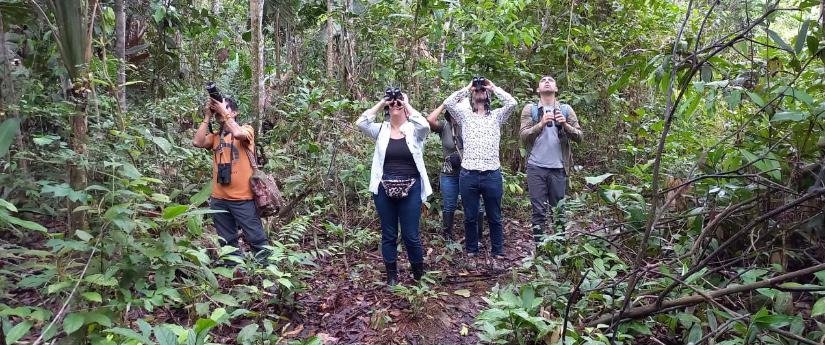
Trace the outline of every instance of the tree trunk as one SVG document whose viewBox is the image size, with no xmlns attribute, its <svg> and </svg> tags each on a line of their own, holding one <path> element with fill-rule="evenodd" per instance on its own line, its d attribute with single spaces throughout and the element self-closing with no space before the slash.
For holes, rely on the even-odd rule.
<svg viewBox="0 0 825 345">
<path fill-rule="evenodd" d="M 23 126 L 18 111 L 12 110 L 10 114 L 6 114 L 9 105 L 17 103 L 18 98 L 15 93 L 14 84 L 11 78 L 9 59 L 5 44 L 5 37 L 4 24 L 2 16 L 0 14 L 0 121 L 10 117 L 16 117 L 20 126 L 16 138 L 17 150 L 25 150 L 22 130 Z M 20 171 L 27 176 L 29 175 L 28 160 L 20 158 L 19 163 Z"/>
<path fill-rule="evenodd" d="M 79 97 L 74 100 L 76 108 L 75 113 L 70 119 L 71 127 L 69 142 L 71 148 L 75 153 L 76 157 L 69 160 L 68 164 L 69 182 L 72 189 L 76 191 L 80 191 L 85 190 L 87 183 L 87 176 L 84 164 L 86 154 L 87 132 L 87 100 L 84 92 L 83 95 L 77 95 L 73 97 Z M 68 221 L 66 234 L 73 234 L 76 229 L 87 229 L 88 225 L 85 211 L 74 212 L 75 208 L 83 204 L 77 201 L 68 200 L 67 205 Z M 80 83 L 81 86 L 89 83 Z M 75 93 L 74 89 L 69 93 Z"/>
<path fill-rule="evenodd" d="M 332 14 L 334 10 L 334 0 L 327 0 L 327 16 L 326 35 L 327 39 L 326 60 L 326 75 L 329 80 L 334 79 L 335 69 L 334 71 L 335 63 L 335 50 L 334 27 L 333 18 Z"/>
<path fill-rule="evenodd" d="M 116 97 L 118 106 L 120 111 L 124 113 L 127 109 L 126 100 L 126 71 L 126 59 L 125 55 L 126 39 L 126 21 L 124 0 L 115 0 L 115 16 L 116 22 L 115 33 L 116 37 L 115 42 L 115 57 L 118 59 L 116 84 Z"/>
<path fill-rule="evenodd" d="M 274 50 L 275 74 L 276 80 L 280 80 L 281 54 L 282 45 L 281 41 L 280 30 L 280 8 L 276 8 L 275 21 L 274 25 L 275 41 L 276 46 Z M 271 83 L 274 84 L 274 81 Z"/>
<path fill-rule="evenodd" d="M 252 79 L 253 83 L 252 88 L 252 107 L 255 131 L 256 133 L 260 133 L 262 119 L 264 114 L 265 104 L 264 71 L 264 55 L 262 29 L 262 21 L 264 4 L 265 0 L 250 0 L 250 15 L 252 35 L 251 44 L 251 53 L 253 66 L 252 71 Z"/>
</svg>

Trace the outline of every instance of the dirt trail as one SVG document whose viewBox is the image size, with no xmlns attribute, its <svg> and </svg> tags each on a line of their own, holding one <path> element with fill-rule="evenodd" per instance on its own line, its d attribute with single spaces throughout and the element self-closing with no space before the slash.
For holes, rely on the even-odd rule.
<svg viewBox="0 0 825 345">
<path fill-rule="evenodd" d="M 329 337 L 328 343 L 353 344 L 477 344 L 478 340 L 473 323 L 475 316 L 488 305 L 482 300 L 494 285 L 512 280 L 511 270 L 498 275 L 491 275 L 486 268 L 469 271 L 464 267 L 466 257 L 458 246 L 447 249 L 435 233 L 422 233 L 429 271 L 439 271 L 432 274 L 438 281 L 430 287 L 441 295 L 431 298 L 421 309 L 420 315 L 415 315 L 416 306 L 412 306 L 401 296 L 390 291 L 380 282 L 384 281 L 383 264 L 379 253 L 373 252 L 349 256 L 349 272 L 340 258 L 318 262 L 320 268 L 315 275 L 325 278 L 309 281 L 310 287 L 298 297 L 299 310 L 292 322 L 303 329 L 295 335 L 299 338 L 321 333 Z M 519 266 L 532 247 L 532 237 L 529 227 L 514 220 L 505 220 L 505 252 L 510 268 Z M 402 284 L 413 285 L 406 254 L 402 251 L 399 255 L 399 268 Z M 485 226 L 486 245 L 481 250 L 489 252 L 489 233 Z M 454 293 L 461 290 L 469 290 L 469 298 Z M 463 327 L 467 335 L 461 334 Z"/>
</svg>

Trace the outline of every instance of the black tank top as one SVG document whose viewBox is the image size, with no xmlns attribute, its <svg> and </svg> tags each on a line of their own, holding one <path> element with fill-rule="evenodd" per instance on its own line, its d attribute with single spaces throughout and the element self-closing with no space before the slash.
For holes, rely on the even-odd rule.
<svg viewBox="0 0 825 345">
<path fill-rule="evenodd" d="M 405 138 L 397 139 L 390 138 L 385 154 L 384 165 L 383 169 L 385 175 L 388 175 L 400 177 L 414 177 L 419 175 L 414 159 L 406 143 Z"/>
</svg>

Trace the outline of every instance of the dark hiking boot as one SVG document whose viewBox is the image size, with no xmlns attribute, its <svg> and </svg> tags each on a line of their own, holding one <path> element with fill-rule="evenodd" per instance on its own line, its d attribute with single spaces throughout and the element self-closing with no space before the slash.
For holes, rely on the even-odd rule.
<svg viewBox="0 0 825 345">
<path fill-rule="evenodd" d="M 424 273 L 424 263 L 422 262 L 420 263 L 413 263 L 411 264 L 411 268 L 413 275 L 414 280 L 416 281 L 420 281 Z"/>
<path fill-rule="evenodd" d="M 397 264 L 396 262 L 388 263 L 390 262 L 385 262 L 386 273 L 387 275 L 386 284 L 391 287 L 397 285 L 398 281 L 398 275 Z"/>
<path fill-rule="evenodd" d="M 446 241 L 453 241 L 453 231 L 454 221 L 454 212 L 442 212 L 442 233 Z"/>
</svg>

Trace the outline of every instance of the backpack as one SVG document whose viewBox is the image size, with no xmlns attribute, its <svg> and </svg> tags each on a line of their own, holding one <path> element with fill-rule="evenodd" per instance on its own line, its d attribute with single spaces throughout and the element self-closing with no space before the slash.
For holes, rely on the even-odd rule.
<svg viewBox="0 0 825 345">
<path fill-rule="evenodd" d="M 533 124 L 538 123 L 540 119 L 539 111 L 539 107 L 537 103 L 531 103 L 531 117 Z M 567 121 L 569 116 L 570 106 L 564 103 L 559 103 L 560 110 Z"/>
</svg>

